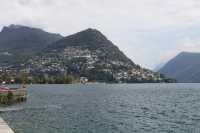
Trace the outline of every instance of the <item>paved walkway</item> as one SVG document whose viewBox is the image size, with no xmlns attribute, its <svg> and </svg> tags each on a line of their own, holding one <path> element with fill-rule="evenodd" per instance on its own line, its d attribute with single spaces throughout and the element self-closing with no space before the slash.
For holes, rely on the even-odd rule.
<svg viewBox="0 0 200 133">
<path fill-rule="evenodd" d="M 14 133 L 12 130 L 4 120 L 0 117 L 0 133 Z"/>
</svg>

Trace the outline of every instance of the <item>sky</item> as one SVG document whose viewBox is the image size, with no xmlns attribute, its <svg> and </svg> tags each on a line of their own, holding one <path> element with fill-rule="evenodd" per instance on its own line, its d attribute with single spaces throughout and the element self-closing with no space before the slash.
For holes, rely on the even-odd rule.
<svg viewBox="0 0 200 133">
<path fill-rule="evenodd" d="M 0 0 L 0 28 L 13 24 L 17 24 L 40 28 L 50 32 L 60 33 L 65 36 L 69 35 L 88 28 L 95 28 L 102 32 L 110 40 L 116 45 L 130 58 L 137 64 L 139 64 L 147 68 L 154 69 L 156 66 L 164 63 L 179 53 L 183 51 L 196 52 L 200 52 L 200 0 Z"/>
</svg>

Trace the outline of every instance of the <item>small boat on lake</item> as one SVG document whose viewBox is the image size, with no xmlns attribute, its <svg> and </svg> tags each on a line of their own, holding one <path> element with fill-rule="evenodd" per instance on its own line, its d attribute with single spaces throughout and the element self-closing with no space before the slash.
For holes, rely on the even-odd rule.
<svg viewBox="0 0 200 133">
<path fill-rule="evenodd" d="M 88 78 L 86 77 L 80 77 L 80 83 L 82 84 L 86 84 L 88 82 Z"/>
<path fill-rule="evenodd" d="M 0 86 L 0 104 L 9 104 L 21 102 L 26 101 L 27 97 L 27 90 L 25 86 L 23 85 L 18 88 L 9 87 L 5 86 Z"/>
</svg>

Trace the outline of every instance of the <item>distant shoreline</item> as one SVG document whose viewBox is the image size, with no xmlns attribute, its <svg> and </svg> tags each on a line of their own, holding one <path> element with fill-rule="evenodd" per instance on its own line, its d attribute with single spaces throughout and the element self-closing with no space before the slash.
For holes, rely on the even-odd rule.
<svg viewBox="0 0 200 133">
<path fill-rule="evenodd" d="M 78 83 L 64 84 L 36 84 L 38 83 L 30 84 L 25 84 L 29 86 L 32 85 L 89 85 L 102 84 L 113 85 L 117 85 L 130 84 L 130 85 L 133 84 L 140 84 L 138 85 L 147 84 L 200 84 L 200 83 L 180 83 L 176 82 L 178 83 L 85 83 L 87 84 Z M 6 84 L 9 86 L 14 86 L 19 85 L 21 84 Z"/>
</svg>

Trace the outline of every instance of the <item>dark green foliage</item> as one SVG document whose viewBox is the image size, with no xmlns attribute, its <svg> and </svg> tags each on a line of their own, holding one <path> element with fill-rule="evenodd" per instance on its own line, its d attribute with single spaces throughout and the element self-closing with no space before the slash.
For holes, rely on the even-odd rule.
<svg viewBox="0 0 200 133">
<path fill-rule="evenodd" d="M 13 93 L 12 92 L 8 92 L 7 97 L 8 101 L 11 101 L 13 98 Z"/>
<path fill-rule="evenodd" d="M 115 80 L 112 74 L 110 74 L 110 73 L 97 70 L 93 69 L 94 70 L 87 71 L 86 73 L 82 73 L 81 76 L 82 77 L 88 77 L 90 82 L 91 81 L 105 82 L 109 83 L 110 82 L 115 82 Z"/>
<path fill-rule="evenodd" d="M 70 84 L 76 82 L 80 81 L 79 80 L 79 77 L 70 75 L 68 74 L 37 74 L 32 75 L 25 73 L 12 74 L 6 73 L 0 73 L 0 80 L 2 81 L 6 81 L 6 83 L 11 83 L 11 79 L 13 79 L 16 81 L 13 83 L 22 84 L 28 84 L 32 83 L 39 84 Z"/>
<path fill-rule="evenodd" d="M 8 92 L 6 95 L 6 93 L 0 94 L 0 104 L 5 104 L 6 105 L 12 103 L 13 97 L 13 93 L 12 92 Z"/>
<path fill-rule="evenodd" d="M 62 74 L 58 75 L 49 75 L 41 74 L 39 75 L 34 75 L 33 78 L 32 83 L 47 84 L 70 84 L 74 82 L 77 82 L 78 80 L 78 78 L 71 75 L 60 75 Z"/>
</svg>

